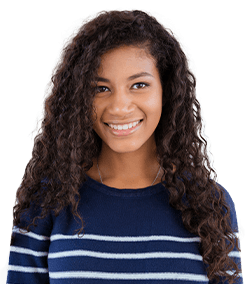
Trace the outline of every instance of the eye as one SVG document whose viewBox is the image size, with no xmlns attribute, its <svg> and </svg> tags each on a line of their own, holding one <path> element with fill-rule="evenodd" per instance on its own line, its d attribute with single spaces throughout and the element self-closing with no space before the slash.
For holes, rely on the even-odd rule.
<svg viewBox="0 0 245 284">
<path fill-rule="evenodd" d="M 142 89 L 148 86 L 149 86 L 149 84 L 141 82 L 135 84 L 131 87 L 134 89 Z"/>
<path fill-rule="evenodd" d="M 106 90 L 109 90 L 107 87 L 103 86 L 97 86 L 96 89 L 97 93 L 103 93 L 108 91 Z M 150 85 L 146 83 L 140 82 L 141 83 L 137 83 L 132 86 L 140 86 L 140 88 L 137 87 L 136 90 L 138 89 L 142 89 L 147 87 L 150 86 Z M 134 87 L 133 89 L 135 89 Z"/>
<path fill-rule="evenodd" d="M 96 89 L 97 93 L 102 93 L 108 91 L 110 91 L 108 90 L 110 89 L 105 86 L 97 86 Z"/>
</svg>

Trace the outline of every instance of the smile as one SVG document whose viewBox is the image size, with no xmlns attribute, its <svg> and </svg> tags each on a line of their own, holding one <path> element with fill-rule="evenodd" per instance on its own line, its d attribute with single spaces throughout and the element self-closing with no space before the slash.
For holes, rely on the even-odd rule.
<svg viewBox="0 0 245 284">
<path fill-rule="evenodd" d="M 109 124 L 109 128 L 110 127 L 117 130 L 126 130 L 136 126 L 140 121 L 139 119 L 139 121 L 127 124 L 121 125 L 119 125 Z"/>
<path fill-rule="evenodd" d="M 141 119 L 140 121 L 128 124 L 122 125 L 111 125 L 105 124 L 108 128 L 111 133 L 117 136 L 125 136 L 135 132 L 139 129 L 142 124 L 143 119 L 142 121 Z"/>
</svg>

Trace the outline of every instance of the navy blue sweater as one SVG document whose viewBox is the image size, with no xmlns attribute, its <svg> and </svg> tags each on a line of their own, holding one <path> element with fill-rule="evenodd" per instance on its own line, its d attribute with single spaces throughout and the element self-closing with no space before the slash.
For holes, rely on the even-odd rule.
<svg viewBox="0 0 245 284">
<path fill-rule="evenodd" d="M 94 180 L 87 176 L 87 180 L 80 188 L 81 199 L 79 207 L 85 223 L 84 236 L 78 236 L 74 231 L 80 228 L 73 216 L 69 207 L 65 209 L 56 217 L 51 213 L 47 218 L 38 221 L 38 227 L 32 227 L 31 232 L 24 232 L 15 227 L 13 231 L 15 235 L 14 242 L 10 248 L 10 254 L 7 283 L 26 283 L 30 284 L 43 283 L 59 284 L 72 283 L 102 283 L 117 284 L 130 283 L 187 283 L 209 283 L 202 257 L 199 252 L 200 238 L 186 230 L 183 224 L 180 212 L 172 208 L 169 204 L 167 189 L 161 183 L 144 188 L 137 189 L 120 189 L 109 187 Z M 227 202 L 231 209 L 232 224 L 235 231 L 237 231 L 237 222 L 234 204 L 228 192 L 224 189 Z M 236 261 L 240 262 L 239 252 L 235 251 L 230 254 Z M 236 283 L 242 283 L 242 278 Z"/>
</svg>

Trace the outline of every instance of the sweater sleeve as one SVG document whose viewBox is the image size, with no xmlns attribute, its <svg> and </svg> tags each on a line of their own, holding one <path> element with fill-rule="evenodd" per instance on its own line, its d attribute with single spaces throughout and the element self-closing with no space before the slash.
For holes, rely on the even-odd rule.
<svg viewBox="0 0 245 284">
<path fill-rule="evenodd" d="M 226 202 L 230 209 L 230 212 L 231 226 L 234 233 L 237 237 L 239 242 L 239 230 L 236 213 L 235 206 L 233 201 L 230 195 L 226 189 L 219 184 L 217 185 L 220 187 L 224 194 Z M 235 261 L 240 269 L 241 269 L 241 257 L 240 253 L 237 249 L 236 246 L 230 254 L 228 255 Z M 225 281 L 221 276 L 219 282 L 211 281 L 208 283 L 213 284 L 228 284 L 228 281 Z M 241 274 L 240 272 L 240 277 L 235 280 L 234 284 L 242 284 L 243 282 L 242 272 Z M 239 243 L 239 249 L 240 247 L 240 241 Z M 229 273 L 232 273 L 232 271 L 229 271 Z"/>
<path fill-rule="evenodd" d="M 15 283 L 15 284 L 19 283 L 23 284 L 27 283 L 38 284 L 40 283 L 45 284 L 49 283 L 48 263 L 47 262 L 48 253 L 50 241 L 50 237 L 52 226 L 52 219 L 51 215 L 43 219 L 37 219 L 37 226 L 30 226 L 30 233 L 20 228 L 33 216 L 37 216 L 37 211 L 32 208 L 28 212 L 21 220 L 20 226 L 13 228 L 12 237 L 12 242 L 10 247 L 9 264 L 8 269 L 7 284 Z"/>
</svg>

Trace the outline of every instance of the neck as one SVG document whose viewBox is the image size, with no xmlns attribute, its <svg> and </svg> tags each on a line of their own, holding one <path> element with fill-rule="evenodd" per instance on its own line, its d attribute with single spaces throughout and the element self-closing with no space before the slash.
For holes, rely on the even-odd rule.
<svg viewBox="0 0 245 284">
<path fill-rule="evenodd" d="M 108 183 L 116 182 L 119 184 L 135 184 L 135 186 L 140 182 L 142 185 L 145 184 L 151 185 L 156 178 L 157 177 L 161 178 L 162 174 L 162 168 L 159 172 L 160 166 L 157 159 L 156 151 L 156 147 L 149 151 L 137 151 L 125 153 L 117 153 L 110 150 L 110 152 L 102 146 L 102 150 L 98 158 L 99 171 L 98 171 L 101 176 L 103 183 L 110 182 Z M 97 160 L 96 165 L 97 167 Z"/>
<path fill-rule="evenodd" d="M 161 170 L 161 166 L 160 165 L 157 175 L 151 185 L 151 186 L 154 185 L 155 181 L 157 181 L 158 176 Z M 98 158 L 97 160 L 97 165 L 98 171 L 100 178 L 101 183 L 103 184 L 102 178 L 100 173 L 98 163 Z M 145 185 L 144 187 L 146 187 Z"/>
</svg>

